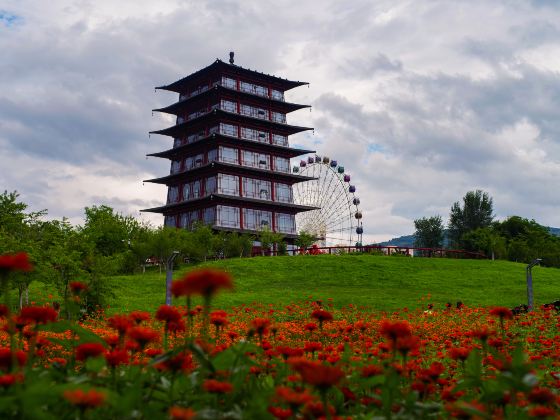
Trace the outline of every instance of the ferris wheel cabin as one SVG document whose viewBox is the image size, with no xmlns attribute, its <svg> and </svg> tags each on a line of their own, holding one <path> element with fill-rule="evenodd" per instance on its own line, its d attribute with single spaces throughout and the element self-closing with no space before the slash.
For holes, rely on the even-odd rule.
<svg viewBox="0 0 560 420">
<path fill-rule="evenodd" d="M 294 203 L 293 186 L 297 183 L 308 181 L 314 178 L 291 173 L 290 159 L 313 151 L 289 147 L 289 135 L 313 129 L 287 124 L 286 114 L 310 106 L 286 102 L 285 91 L 308 83 L 289 80 L 233 65 L 233 54 L 230 54 L 230 63 L 217 60 L 212 64 L 173 83 L 155 88 L 178 93 L 178 101 L 166 107 L 153 110 L 176 116 L 176 125 L 150 133 L 171 136 L 174 145 L 167 150 L 147 155 L 170 160 L 170 175 L 144 181 L 166 185 L 168 189 L 166 205 L 142 211 L 164 214 L 165 226 L 189 229 L 194 223 L 201 222 L 211 226 L 214 230 L 244 233 L 256 233 L 266 228 L 283 234 L 289 243 L 297 237 L 295 215 L 317 207 Z"/>
</svg>

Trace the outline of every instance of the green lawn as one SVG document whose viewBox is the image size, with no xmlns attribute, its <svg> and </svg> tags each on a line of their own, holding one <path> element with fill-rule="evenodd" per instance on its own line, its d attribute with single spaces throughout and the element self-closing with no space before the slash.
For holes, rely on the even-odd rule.
<svg viewBox="0 0 560 420">
<path fill-rule="evenodd" d="M 233 275 L 235 282 L 235 292 L 223 292 L 215 303 L 216 307 L 226 308 L 254 302 L 277 305 L 282 305 L 306 299 L 311 296 L 315 300 L 332 298 L 336 308 L 352 304 L 378 310 L 393 310 L 405 307 L 414 308 L 425 305 L 429 301 L 437 305 L 460 300 L 468 305 L 504 305 L 510 307 L 526 302 L 525 265 L 504 261 L 415 258 L 362 255 L 321 255 L 317 256 L 278 257 L 260 257 L 248 259 L 232 259 L 213 262 L 205 265 L 227 270 Z M 131 276 L 116 276 L 108 279 L 115 296 L 109 299 L 110 312 L 128 310 L 154 310 L 165 301 L 165 273 L 153 272 Z M 535 302 L 540 305 L 560 298 L 560 269 L 535 267 L 533 271 Z M 32 284 L 31 297 L 41 293 L 43 297 L 54 291 L 39 284 Z M 177 270 L 175 279 L 192 267 Z M 429 294 L 431 298 L 420 301 Z"/>
</svg>

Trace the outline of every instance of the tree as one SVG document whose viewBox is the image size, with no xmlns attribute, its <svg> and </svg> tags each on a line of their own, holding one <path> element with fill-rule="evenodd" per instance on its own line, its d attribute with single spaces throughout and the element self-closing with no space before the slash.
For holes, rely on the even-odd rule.
<svg viewBox="0 0 560 420">
<path fill-rule="evenodd" d="M 487 228 L 481 228 L 465 233 L 462 238 L 462 242 L 465 250 L 477 252 L 483 252 L 493 260 L 497 257 L 498 259 L 506 257 L 506 239 L 498 233 L 492 226 Z"/>
<path fill-rule="evenodd" d="M 441 216 L 437 215 L 428 218 L 424 217 L 423 218 L 414 220 L 415 229 L 414 240 L 415 247 L 430 248 L 441 248 L 443 244 L 444 232 L 443 221 Z"/>
<path fill-rule="evenodd" d="M 298 236 L 295 241 L 296 246 L 297 246 L 301 249 L 306 249 L 310 247 L 316 240 L 315 236 L 303 230 L 301 231 L 300 231 Z"/>
<path fill-rule="evenodd" d="M 479 228 L 490 227 L 494 217 L 493 212 L 493 200 L 487 193 L 480 190 L 467 192 L 463 199 L 463 207 L 459 202 L 455 202 L 451 207 L 449 224 L 448 223 L 449 235 L 452 243 L 456 246 L 462 246 L 461 240 L 464 234 Z"/>
</svg>

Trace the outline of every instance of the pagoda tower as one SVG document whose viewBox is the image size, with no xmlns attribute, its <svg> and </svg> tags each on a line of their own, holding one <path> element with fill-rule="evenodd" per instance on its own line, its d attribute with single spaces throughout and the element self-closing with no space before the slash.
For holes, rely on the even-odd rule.
<svg viewBox="0 0 560 420">
<path fill-rule="evenodd" d="M 315 151 L 289 148 L 289 135 L 313 129 L 287 124 L 286 114 L 310 106 L 285 102 L 285 91 L 308 83 L 289 80 L 233 65 L 233 53 L 230 53 L 230 63 L 217 60 L 212 64 L 173 83 L 155 88 L 179 93 L 178 102 L 155 111 L 176 115 L 176 125 L 152 133 L 173 137 L 173 148 L 148 155 L 167 159 L 171 162 L 169 175 L 144 181 L 168 185 L 167 204 L 142 211 L 164 214 L 165 226 L 189 229 L 197 221 L 211 226 L 213 230 L 255 234 L 265 228 L 281 233 L 290 243 L 297 237 L 295 214 L 316 208 L 294 204 L 292 186 L 296 183 L 314 179 L 291 173 L 290 158 Z"/>
</svg>

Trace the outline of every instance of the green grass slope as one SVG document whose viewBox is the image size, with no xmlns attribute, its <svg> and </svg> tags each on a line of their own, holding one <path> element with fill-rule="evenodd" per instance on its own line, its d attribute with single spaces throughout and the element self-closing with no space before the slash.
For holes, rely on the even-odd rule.
<svg viewBox="0 0 560 420">
<path fill-rule="evenodd" d="M 228 307 L 255 302 L 277 305 L 282 305 L 309 298 L 326 300 L 331 297 L 336 308 L 351 304 L 381 310 L 392 310 L 404 307 L 414 308 L 426 304 L 421 298 L 431 294 L 430 301 L 437 305 L 460 300 L 469 305 L 503 305 L 512 307 L 526 301 L 525 265 L 505 261 L 408 258 L 361 255 L 345 255 L 335 256 L 264 257 L 216 261 L 205 265 L 227 270 L 233 275 L 235 282 L 235 291 L 222 293 L 215 303 L 219 307 Z M 117 298 L 110 301 L 113 309 L 154 309 L 164 301 L 164 273 L 110 278 Z M 535 267 L 533 271 L 535 299 L 536 303 L 545 303 L 560 298 L 560 269 Z"/>
<path fill-rule="evenodd" d="M 226 270 L 234 276 L 235 291 L 222 293 L 215 302 L 215 307 L 227 308 L 255 302 L 276 305 L 284 305 L 309 298 L 325 300 L 331 298 L 335 307 L 339 308 L 351 304 L 374 310 L 393 310 L 405 307 L 414 308 L 425 305 L 429 302 L 442 306 L 447 302 L 461 301 L 468 305 L 502 305 L 510 307 L 526 302 L 525 265 L 504 261 L 415 258 L 362 255 L 319 255 L 321 256 L 267 257 L 221 260 L 204 265 Z M 110 277 L 108 281 L 114 293 L 114 297 L 107 299 L 110 306 L 109 312 L 131 310 L 154 310 L 165 301 L 165 273 L 149 273 L 142 275 Z M 560 299 L 560 269 L 535 267 L 533 271 L 534 292 L 536 305 Z M 174 278 L 193 268 L 189 267 L 176 271 Z"/>
</svg>

